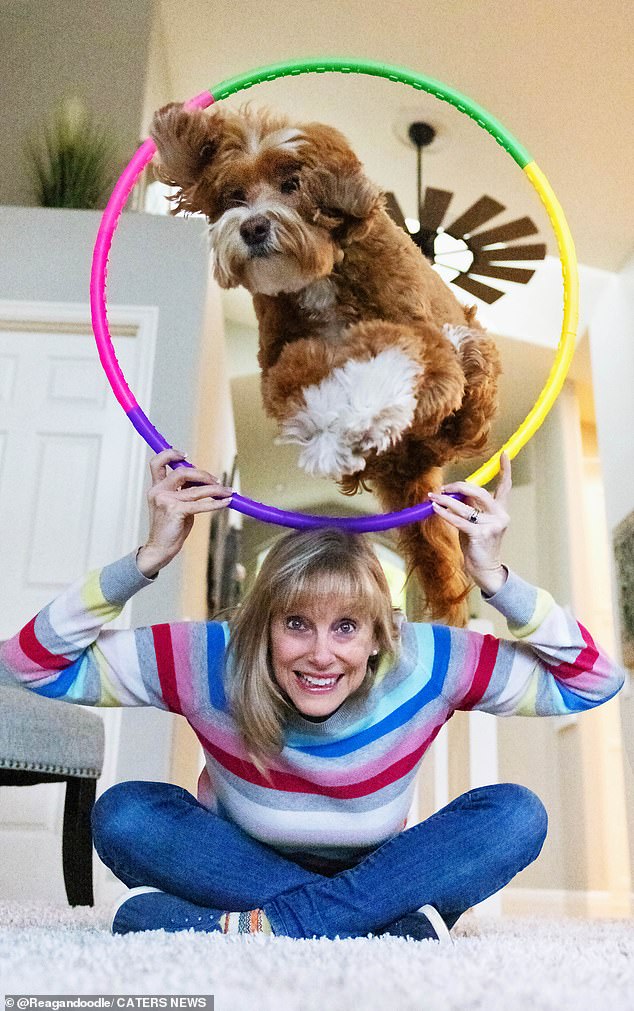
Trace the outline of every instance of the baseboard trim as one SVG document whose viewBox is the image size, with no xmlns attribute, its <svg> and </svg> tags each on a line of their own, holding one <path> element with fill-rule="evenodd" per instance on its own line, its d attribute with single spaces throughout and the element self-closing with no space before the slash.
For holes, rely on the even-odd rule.
<svg viewBox="0 0 634 1011">
<path fill-rule="evenodd" d="M 634 908 L 634 893 L 613 893 L 605 891 L 589 891 L 546 889 L 507 888 L 501 892 L 502 915 L 570 916 L 584 918 L 629 918 Z"/>
</svg>

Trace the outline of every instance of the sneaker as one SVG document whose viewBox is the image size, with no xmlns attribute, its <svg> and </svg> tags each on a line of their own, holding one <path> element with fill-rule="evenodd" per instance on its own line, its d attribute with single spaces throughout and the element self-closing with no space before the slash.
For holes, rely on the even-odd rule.
<svg viewBox="0 0 634 1011">
<path fill-rule="evenodd" d="M 418 940 L 437 940 L 441 946 L 452 946 L 454 942 L 446 925 L 439 912 L 432 905 L 426 905 L 417 911 L 405 915 L 381 932 L 381 936 L 389 935 Z"/>
<path fill-rule="evenodd" d="M 111 933 L 115 934 L 162 929 L 168 932 L 174 932 L 191 929 L 201 932 L 220 932 L 219 918 L 222 911 L 206 907 L 199 906 L 150 886 L 140 886 L 129 890 L 117 901 L 113 910 L 110 927 Z"/>
</svg>

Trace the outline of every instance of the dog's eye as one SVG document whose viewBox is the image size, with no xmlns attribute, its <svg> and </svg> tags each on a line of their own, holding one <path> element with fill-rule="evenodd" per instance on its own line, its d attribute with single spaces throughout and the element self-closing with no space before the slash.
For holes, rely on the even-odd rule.
<svg viewBox="0 0 634 1011">
<path fill-rule="evenodd" d="M 199 160 L 202 166 L 210 162 L 214 155 L 216 150 L 216 145 L 212 142 L 207 142 L 200 147 L 199 156 Z"/>
<path fill-rule="evenodd" d="M 240 189 L 236 189 L 229 192 L 226 196 L 226 204 L 229 206 L 235 206 L 247 203 L 246 202 L 246 194 L 244 190 Z"/>
<path fill-rule="evenodd" d="M 282 181 L 280 187 L 281 192 L 285 194 L 291 193 L 299 189 L 300 183 L 299 176 L 295 175 Z"/>
</svg>

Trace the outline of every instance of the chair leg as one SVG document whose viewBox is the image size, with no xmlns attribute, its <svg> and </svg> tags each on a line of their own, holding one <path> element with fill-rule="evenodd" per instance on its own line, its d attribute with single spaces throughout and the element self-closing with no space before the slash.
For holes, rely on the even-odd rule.
<svg viewBox="0 0 634 1011">
<path fill-rule="evenodd" d="M 63 874 L 68 901 L 71 906 L 83 905 L 94 906 L 93 890 L 91 813 L 96 794 L 96 780 L 91 778 L 69 777 L 66 782 L 66 790 L 64 810 L 62 850 Z"/>
</svg>

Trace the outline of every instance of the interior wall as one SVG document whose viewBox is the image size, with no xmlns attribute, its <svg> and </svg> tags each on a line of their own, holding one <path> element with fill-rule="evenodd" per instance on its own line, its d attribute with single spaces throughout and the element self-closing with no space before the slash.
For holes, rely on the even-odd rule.
<svg viewBox="0 0 634 1011">
<path fill-rule="evenodd" d="M 175 95 L 169 72 L 169 63 L 166 52 L 164 23 L 161 14 L 160 6 L 156 3 L 155 7 L 149 44 L 147 68 L 143 101 L 143 109 L 141 123 L 141 136 L 146 136 L 154 112 L 168 102 L 177 100 L 179 96 Z M 180 96 L 183 100 L 191 96 Z"/>
<path fill-rule="evenodd" d="M 607 286 L 590 325 L 590 347 L 594 380 L 597 429 L 605 492 L 605 510 L 610 541 L 616 527 L 634 508 L 634 467 L 632 463 L 632 432 L 634 428 L 634 274 L 634 254 Z M 629 760 L 625 767 L 629 838 L 634 840 L 634 694 L 631 683 L 620 694 L 622 737 Z M 615 609 L 617 651 L 620 650 L 621 631 L 618 605 Z M 618 601 L 613 555 L 610 551 L 614 597 Z M 631 874 L 634 879 L 634 852 L 630 852 Z"/>
<path fill-rule="evenodd" d="M 565 842 L 567 827 L 563 804 L 557 736 L 553 718 L 508 717 L 497 721 L 498 747 L 498 774 L 500 782 L 514 782 L 525 786 L 538 795 L 546 807 L 549 817 L 548 835 L 538 860 L 521 872 L 513 881 L 513 887 L 539 889 L 561 889 L 569 887 L 566 878 Z M 544 571 L 543 557 L 539 549 L 545 505 L 541 500 L 543 488 L 537 473 L 546 457 L 555 453 L 558 440 L 559 417 L 552 413 L 537 434 L 522 451 L 524 479 L 521 483 L 515 483 L 511 494 L 510 509 L 511 522 L 505 538 L 503 556 L 508 565 L 529 581 L 549 589 L 550 574 Z M 492 607 L 481 600 L 478 616 L 493 622 L 495 635 L 509 637 L 505 619 Z M 555 541 L 555 549 L 561 557 L 565 549 L 565 542 Z M 461 749 L 467 757 L 469 740 L 466 731 Z M 563 590 L 567 599 L 568 591 L 566 586 Z"/>
<path fill-rule="evenodd" d="M 554 718 L 511 717 L 497 720 L 499 780 L 518 783 L 534 791 L 544 803 L 549 815 L 548 835 L 539 859 L 514 878 L 513 888 L 548 889 L 586 889 L 586 876 L 588 828 L 584 820 L 585 810 L 582 775 L 571 775 L 571 771 L 580 768 L 580 740 L 574 726 Z M 548 589 L 559 602 L 570 603 L 572 595 L 571 529 L 567 522 L 568 500 L 568 479 L 562 461 L 570 463 L 573 456 L 566 447 L 570 429 L 578 420 L 574 407 L 574 392 L 567 388 L 538 432 L 523 450 L 513 468 L 514 485 L 510 505 L 511 522 L 505 538 L 504 558 L 508 565 L 529 581 Z M 450 754 L 450 797 L 468 789 L 469 728 L 467 715 L 457 713 L 448 727 Z M 472 599 L 475 615 L 491 621 L 497 636 L 509 637 L 505 619 L 476 594 Z"/>
<path fill-rule="evenodd" d="M 76 96 L 109 124 L 117 140 L 119 157 L 124 165 L 138 145 L 143 107 L 146 68 L 154 5 L 153 0 L 111 0 L 106 4 L 91 0 L 66 0 L 62 3 L 36 0 L 32 2 L 4 4 L 0 10 L 0 87 L 3 127 L 0 133 L 0 161 L 4 167 L 0 179 L 0 204 L 32 205 L 35 201 L 24 159 L 24 144 L 27 137 L 41 129 L 51 110 L 60 100 Z"/>
<path fill-rule="evenodd" d="M 513 888 L 552 889 L 609 894 L 609 904 L 586 910 L 591 914 L 627 915 L 629 910 L 628 835 L 626 823 L 619 718 L 619 697 L 598 709 L 573 717 L 531 719 L 515 717 L 498 721 L 499 780 L 522 783 L 539 795 L 549 812 L 549 833 L 539 859 L 514 879 Z M 568 381 L 546 421 L 522 453 L 524 464 L 521 484 L 515 482 L 511 500 L 511 524 L 506 537 L 504 557 L 525 578 L 549 590 L 560 604 L 567 605 L 586 624 L 608 650 L 612 644 L 601 635 L 605 613 L 597 596 L 599 575 L 595 570 L 602 536 L 596 482 L 587 488 L 578 401 L 574 385 Z M 458 724 L 450 727 L 450 747 L 456 751 L 450 763 L 451 795 L 465 789 L 468 779 L 468 726 Z M 483 603 L 477 613 L 492 621 L 497 635 L 507 635 L 504 619 Z M 584 499 L 593 495 L 592 511 L 585 517 Z"/>
<path fill-rule="evenodd" d="M 533 450 L 537 524 L 535 543 L 537 554 L 538 585 L 545 587 L 561 605 L 567 606 L 579 617 L 583 600 L 585 544 L 581 511 L 578 507 L 578 491 L 582 484 L 581 430 L 578 404 L 573 384 L 567 380 L 545 424 L 537 433 Z M 594 827 L 590 819 L 585 798 L 590 785 L 585 779 L 582 758 L 582 715 L 577 718 L 547 718 L 542 721 L 548 729 L 552 765 L 546 775 L 556 778 L 559 795 L 557 836 L 558 852 L 561 863 L 561 888 L 568 890 L 584 890 L 588 888 L 587 855 Z"/>
<path fill-rule="evenodd" d="M 166 218 L 147 215 L 123 214 L 109 264 L 109 305 L 149 305 L 159 307 L 159 317 L 151 402 L 141 406 L 169 442 L 186 450 L 194 445 L 196 391 L 207 287 L 208 261 L 204 223 L 200 219 Z M 85 306 L 89 332 L 89 275 L 92 249 L 100 218 L 99 212 L 7 207 L 0 208 L 0 298 L 38 302 L 73 302 Z M 119 779 L 170 779 L 170 742 L 174 717 L 149 709 L 122 712 L 122 743 L 116 771 Z M 162 572 L 157 582 L 132 599 L 131 626 L 177 620 L 183 613 L 184 556 L 179 556 Z M 178 282 L 174 278 L 176 264 L 187 264 L 187 269 L 178 271 Z M 100 368 L 95 348 L 95 369 Z M 103 558 L 100 565 L 113 559 Z"/>
<path fill-rule="evenodd" d="M 632 879 L 629 851 L 631 843 L 627 820 L 626 773 L 629 769 L 621 725 L 622 693 L 608 703 L 586 714 L 580 724 L 581 747 L 587 809 L 591 817 L 593 831 L 589 834 L 586 852 L 588 887 L 591 893 L 600 890 L 607 891 L 612 914 L 629 915 L 631 910 L 631 891 Z M 586 566 L 583 607 L 578 612 L 582 621 L 591 628 L 595 638 L 611 656 L 616 656 L 614 621 L 615 608 L 611 585 L 610 542 L 607 529 L 603 475 L 596 434 L 596 424 L 582 423 L 583 475 L 583 489 L 577 500 L 583 512 Z"/>
</svg>

